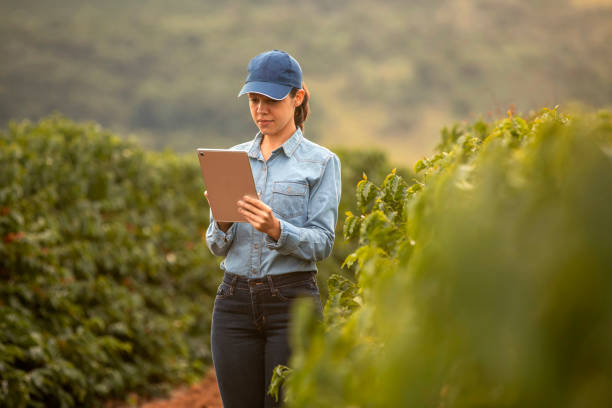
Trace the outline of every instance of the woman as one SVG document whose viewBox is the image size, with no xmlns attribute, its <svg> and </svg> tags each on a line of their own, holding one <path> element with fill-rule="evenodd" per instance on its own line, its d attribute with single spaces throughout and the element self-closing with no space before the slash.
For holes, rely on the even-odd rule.
<svg viewBox="0 0 612 408">
<path fill-rule="evenodd" d="M 213 254 L 226 257 L 221 264 L 224 276 L 215 300 L 211 333 L 212 355 L 224 408 L 271 407 L 279 405 L 266 392 L 275 366 L 287 363 L 290 353 L 288 335 L 291 301 L 298 297 L 310 297 L 316 300 L 320 313 L 321 303 L 315 277 L 316 269 L 315 263 L 327 257 L 332 249 L 341 189 L 339 158 L 333 153 L 303 137 L 304 122 L 308 115 L 309 92 L 303 84 L 301 68 L 296 60 L 285 52 L 274 50 L 257 55 L 249 62 L 247 79 L 239 95 L 247 94 L 252 118 L 259 130 L 254 140 L 232 147 L 248 153 L 259 198 L 245 197 L 238 202 L 239 210 L 249 223 L 231 223 L 215 222 L 212 217 L 206 235 L 207 245 Z"/>
</svg>

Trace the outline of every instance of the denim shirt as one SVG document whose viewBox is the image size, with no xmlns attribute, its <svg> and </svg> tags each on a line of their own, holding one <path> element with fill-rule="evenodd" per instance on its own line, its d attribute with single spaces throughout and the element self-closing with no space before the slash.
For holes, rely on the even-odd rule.
<svg viewBox="0 0 612 408">
<path fill-rule="evenodd" d="M 206 242 L 213 255 L 225 256 L 220 269 L 236 274 L 252 278 L 298 271 L 316 271 L 315 263 L 329 256 L 333 245 L 341 191 L 340 162 L 337 156 L 329 150 L 306 139 L 299 128 L 281 147 L 273 151 L 266 162 L 260 150 L 263 135 L 259 132 L 254 140 L 232 147 L 231 150 L 247 150 L 256 188 L 262 201 L 271 207 L 280 222 L 281 233 L 278 241 L 254 228 L 247 222 L 234 223 L 224 234 L 210 214 L 211 221 L 206 233 Z"/>
</svg>

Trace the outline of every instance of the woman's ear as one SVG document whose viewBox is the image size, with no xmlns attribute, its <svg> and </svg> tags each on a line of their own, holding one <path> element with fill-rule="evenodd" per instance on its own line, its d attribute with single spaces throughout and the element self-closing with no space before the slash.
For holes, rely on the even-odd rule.
<svg viewBox="0 0 612 408">
<path fill-rule="evenodd" d="M 303 89 L 299 89 L 296 93 L 295 98 L 295 107 L 298 107 L 303 103 L 305 92 Z"/>
</svg>

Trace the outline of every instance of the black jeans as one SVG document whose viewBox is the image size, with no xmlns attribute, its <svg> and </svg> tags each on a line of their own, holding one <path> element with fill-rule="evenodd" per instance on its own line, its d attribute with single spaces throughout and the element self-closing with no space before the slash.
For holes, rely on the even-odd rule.
<svg viewBox="0 0 612 408">
<path fill-rule="evenodd" d="M 287 364 L 290 354 L 288 338 L 289 331 L 290 309 L 293 300 L 300 297 L 309 297 L 315 300 L 321 314 L 321 302 L 314 272 L 294 272 L 280 275 L 268 275 L 264 278 L 250 279 L 226 272 L 218 289 L 214 305 L 211 334 L 212 356 L 224 408 L 279 407 L 282 397 L 277 404 L 267 392 L 274 367 L 280 364 Z"/>
</svg>

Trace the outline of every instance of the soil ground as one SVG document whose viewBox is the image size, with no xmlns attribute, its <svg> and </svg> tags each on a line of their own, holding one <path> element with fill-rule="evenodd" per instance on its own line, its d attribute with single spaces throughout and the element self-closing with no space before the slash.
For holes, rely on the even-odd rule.
<svg viewBox="0 0 612 408">
<path fill-rule="evenodd" d="M 109 403 L 106 407 L 123 408 L 132 408 L 136 407 L 143 408 L 223 408 L 214 371 L 212 367 L 202 381 L 191 386 L 184 386 L 173 390 L 168 398 L 138 402 L 138 396 L 131 396 L 135 401 L 131 404 L 117 404 Z"/>
<path fill-rule="evenodd" d="M 189 387 L 185 387 L 179 388 L 173 391 L 168 399 L 150 401 L 140 405 L 140 408 L 223 408 L 214 371 L 211 369 L 202 381 Z"/>
</svg>

